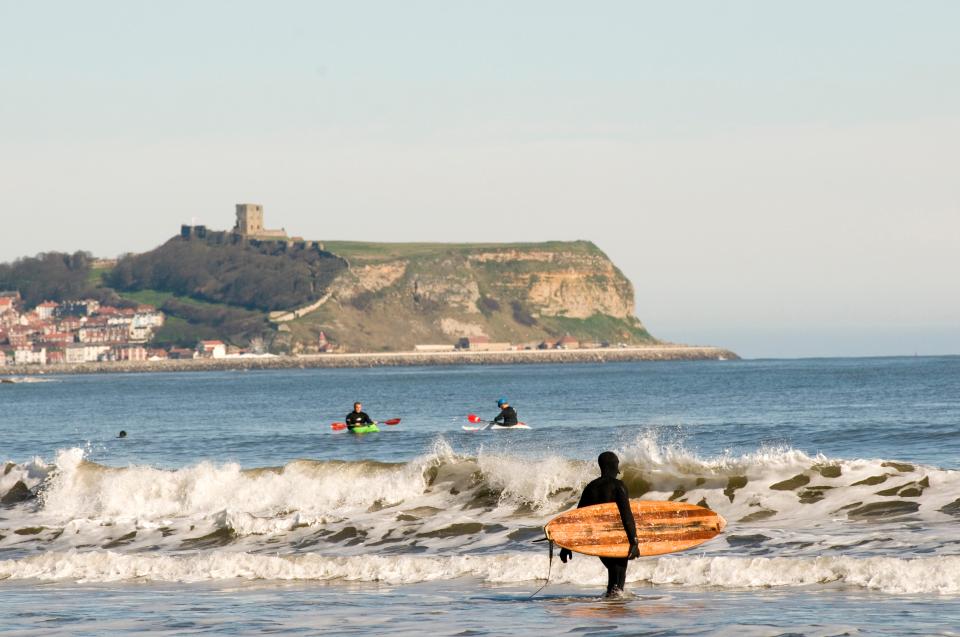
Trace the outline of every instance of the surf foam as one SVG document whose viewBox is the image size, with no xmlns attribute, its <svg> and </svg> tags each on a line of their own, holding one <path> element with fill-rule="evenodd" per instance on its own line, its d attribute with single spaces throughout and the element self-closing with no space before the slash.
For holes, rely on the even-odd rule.
<svg viewBox="0 0 960 637">
<path fill-rule="evenodd" d="M 500 453 L 458 454 L 441 438 L 428 454 L 405 463 L 296 460 L 281 467 L 243 468 L 236 464 L 205 462 L 173 470 L 145 466 L 107 467 L 87 461 L 83 449 L 62 450 L 51 465 L 37 459 L 21 464 L 7 464 L 1 485 L 9 489 L 18 479 L 42 494 L 39 501 L 14 506 L 0 523 L 0 549 L 34 545 L 50 551 L 93 545 L 111 549 L 119 541 L 128 549 L 223 546 L 247 538 L 244 549 L 253 550 L 266 541 L 281 548 L 307 545 L 343 553 L 414 550 L 436 552 L 515 547 L 540 534 L 539 528 L 554 514 L 575 505 L 583 485 L 597 474 L 593 463 L 552 454 L 530 458 Z M 678 445 L 664 445 L 648 434 L 618 450 L 631 495 L 647 499 L 687 501 L 715 508 L 729 521 L 728 532 L 703 550 L 755 555 L 807 555 L 829 551 L 851 551 L 858 555 L 956 552 L 952 535 L 959 510 L 960 472 L 879 460 L 845 460 L 807 455 L 794 449 L 761 449 L 749 455 L 701 458 Z"/>
<path fill-rule="evenodd" d="M 537 583 L 545 578 L 547 564 L 543 554 L 509 553 L 494 555 L 430 556 L 374 556 L 331 557 L 312 554 L 277 556 L 218 550 L 195 555 L 124 554 L 112 551 L 82 552 L 52 552 L 17 560 L 0 561 L 0 579 L 91 582 L 140 581 L 171 582 L 197 582 L 236 579 L 277 580 L 361 581 L 406 584 L 470 577 L 494 584 Z M 895 594 L 960 595 L 960 557 L 954 556 L 907 559 L 891 557 L 852 558 L 848 557 L 782 558 L 701 557 L 672 557 L 632 561 L 627 581 L 664 585 L 729 588 L 788 587 L 839 584 Z M 606 576 L 597 559 L 578 555 L 567 565 L 554 564 L 551 582 L 602 586 Z"/>
</svg>

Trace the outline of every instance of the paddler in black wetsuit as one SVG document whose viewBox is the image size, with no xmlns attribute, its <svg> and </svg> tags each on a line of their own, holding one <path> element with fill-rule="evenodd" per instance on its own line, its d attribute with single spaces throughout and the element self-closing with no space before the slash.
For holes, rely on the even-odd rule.
<svg viewBox="0 0 960 637">
<path fill-rule="evenodd" d="M 597 458 L 602 475 L 591 482 L 585 487 L 577 508 L 612 502 L 616 502 L 629 542 L 629 549 L 626 557 L 618 558 L 603 557 L 599 558 L 608 571 L 608 580 L 606 597 L 617 597 L 623 594 L 628 561 L 639 557 L 639 550 L 636 535 L 636 524 L 630 507 L 627 486 L 617 478 L 619 471 L 619 459 L 616 454 L 610 451 L 605 451 Z M 560 560 L 565 563 L 572 558 L 572 551 L 563 547 L 560 552 Z"/>
<path fill-rule="evenodd" d="M 352 430 L 354 427 L 374 424 L 374 422 L 366 413 L 362 411 L 362 404 L 359 402 L 354 402 L 353 410 L 344 418 L 348 428 Z"/>
<path fill-rule="evenodd" d="M 518 424 L 518 419 L 516 411 L 509 405 L 507 398 L 503 397 L 498 399 L 497 404 L 501 411 L 493 420 L 494 424 L 505 427 L 511 427 Z"/>
</svg>

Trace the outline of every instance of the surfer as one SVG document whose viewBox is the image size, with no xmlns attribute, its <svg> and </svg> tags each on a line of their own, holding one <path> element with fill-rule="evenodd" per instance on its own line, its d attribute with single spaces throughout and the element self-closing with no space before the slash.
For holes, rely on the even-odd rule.
<svg viewBox="0 0 960 637">
<path fill-rule="evenodd" d="M 628 560 L 640 557 L 633 514 L 630 507 L 628 490 L 625 484 L 617 478 L 619 471 L 619 458 L 611 451 L 605 451 L 599 455 L 598 462 L 602 475 L 588 484 L 584 489 L 577 508 L 612 502 L 616 502 L 629 543 L 628 556 L 621 558 L 601 557 L 599 558 L 608 571 L 608 580 L 606 597 L 617 597 L 622 595 L 625 583 Z M 564 547 L 559 554 L 561 562 L 565 563 L 572 558 L 572 551 Z"/>
<path fill-rule="evenodd" d="M 518 421 L 517 412 L 510 406 L 506 397 L 502 397 L 498 399 L 497 404 L 501 411 L 493 420 L 493 423 L 505 427 L 511 427 L 517 425 Z"/>
<path fill-rule="evenodd" d="M 357 426 L 370 425 L 374 424 L 374 422 L 366 413 L 362 411 L 362 404 L 359 402 L 355 402 L 352 411 L 345 417 L 345 421 L 349 429 L 352 429 Z"/>
</svg>

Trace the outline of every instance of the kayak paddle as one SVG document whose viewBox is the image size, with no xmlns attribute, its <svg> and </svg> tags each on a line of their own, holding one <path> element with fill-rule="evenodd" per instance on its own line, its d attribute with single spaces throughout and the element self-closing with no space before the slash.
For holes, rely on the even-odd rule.
<svg viewBox="0 0 960 637">
<path fill-rule="evenodd" d="M 470 423 L 484 426 L 475 430 L 483 431 L 487 430 L 494 426 L 495 422 L 485 420 L 475 414 L 470 414 L 466 417 Z"/>
<path fill-rule="evenodd" d="M 336 422 L 331 424 L 331 430 L 337 431 L 347 429 L 347 424 L 343 422 Z M 396 425 L 401 422 L 401 418 L 395 418 L 384 421 L 376 422 L 374 424 Z"/>
</svg>

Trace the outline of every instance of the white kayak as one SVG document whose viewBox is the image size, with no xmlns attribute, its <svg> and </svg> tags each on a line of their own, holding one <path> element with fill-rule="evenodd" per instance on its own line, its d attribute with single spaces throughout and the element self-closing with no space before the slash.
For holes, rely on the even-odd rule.
<svg viewBox="0 0 960 637">
<path fill-rule="evenodd" d="M 524 423 L 519 422 L 515 425 L 511 426 L 506 426 L 495 424 L 471 425 L 463 425 L 462 428 L 466 431 L 504 430 L 523 429 L 531 430 L 531 427 Z"/>
</svg>

